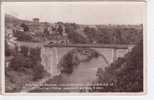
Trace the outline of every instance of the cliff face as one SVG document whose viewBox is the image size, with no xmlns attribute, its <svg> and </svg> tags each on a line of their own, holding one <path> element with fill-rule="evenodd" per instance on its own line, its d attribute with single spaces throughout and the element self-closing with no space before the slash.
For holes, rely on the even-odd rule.
<svg viewBox="0 0 154 100">
<path fill-rule="evenodd" d="M 44 71 L 45 69 L 49 74 L 50 72 L 51 76 L 54 76 L 59 74 L 60 72 L 58 68 L 57 67 L 58 63 L 58 59 L 57 56 L 58 56 L 56 48 L 50 48 L 42 47 L 41 50 L 41 56 L 40 54 L 41 58 L 41 63 L 44 67 Z"/>
</svg>

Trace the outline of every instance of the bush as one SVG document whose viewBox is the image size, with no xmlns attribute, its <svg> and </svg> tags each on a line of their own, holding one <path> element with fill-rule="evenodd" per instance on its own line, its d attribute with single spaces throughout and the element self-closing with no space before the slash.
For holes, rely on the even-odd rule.
<svg viewBox="0 0 154 100">
<path fill-rule="evenodd" d="M 25 82 L 36 81 L 46 76 L 44 75 L 47 75 L 47 72 L 46 72 L 41 64 L 40 52 L 40 48 L 31 48 L 30 53 L 30 55 L 27 55 L 27 50 L 26 52 L 27 48 L 25 47 L 20 47 L 24 50 L 22 51 L 16 55 L 15 55 L 13 59 L 11 60 L 10 65 L 7 69 L 6 67 L 6 81 L 7 86 L 6 88 L 7 90 L 5 91 L 9 91 L 12 92 L 16 91 L 16 92 L 21 90 L 23 85 L 27 83 Z M 9 88 L 7 88 L 7 87 L 11 87 Z"/>
<path fill-rule="evenodd" d="M 143 91 L 143 41 L 139 41 L 141 42 L 130 52 L 123 58 L 119 58 L 118 60 L 113 63 L 107 68 L 102 72 L 98 74 L 97 74 L 99 78 L 98 78 L 97 82 L 100 83 L 113 83 L 113 86 L 102 87 L 104 88 L 100 90 L 95 90 L 93 91 L 106 92 L 139 92 Z"/>
<path fill-rule="evenodd" d="M 73 63 L 73 59 L 72 61 L 73 57 L 72 53 L 67 53 L 69 54 L 64 55 L 63 59 L 61 60 L 59 65 L 61 69 L 61 73 L 64 73 L 71 74 L 73 71 L 74 64 L 75 65 L 77 64 Z"/>
<path fill-rule="evenodd" d="M 14 34 L 14 35 L 17 39 L 19 41 L 33 41 L 33 39 L 30 33 L 28 32 L 16 31 Z"/>
</svg>

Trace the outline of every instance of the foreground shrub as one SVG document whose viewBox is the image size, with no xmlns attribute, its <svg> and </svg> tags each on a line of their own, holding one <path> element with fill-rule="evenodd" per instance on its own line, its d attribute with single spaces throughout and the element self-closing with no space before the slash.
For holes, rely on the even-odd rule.
<svg viewBox="0 0 154 100">
<path fill-rule="evenodd" d="M 36 81 L 46 76 L 47 74 L 48 76 L 47 72 L 46 72 L 41 64 L 40 52 L 40 48 L 36 48 L 32 49 L 31 47 L 30 55 L 27 55 L 28 51 L 23 51 L 28 49 L 24 49 L 27 47 L 22 47 L 24 50 L 21 50 L 21 52 L 18 52 L 18 54 L 14 56 L 15 57 L 11 60 L 10 65 L 7 69 L 6 67 L 5 75 L 6 73 L 6 91 L 11 92 L 17 92 L 21 90 L 24 85 L 25 84 L 32 81 Z"/>
<path fill-rule="evenodd" d="M 139 92 L 143 91 L 143 41 L 139 41 L 141 42 L 130 52 L 123 58 L 120 58 L 103 71 L 98 71 L 97 76 L 98 74 L 98 79 L 96 83 L 105 84 L 103 83 L 114 84 L 111 86 L 105 86 L 101 89 L 100 90 L 94 89 L 94 91 L 101 92 Z"/>
</svg>

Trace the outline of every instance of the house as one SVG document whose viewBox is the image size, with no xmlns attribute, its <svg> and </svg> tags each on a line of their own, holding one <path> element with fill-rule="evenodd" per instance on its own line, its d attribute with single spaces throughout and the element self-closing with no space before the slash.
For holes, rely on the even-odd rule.
<svg viewBox="0 0 154 100">
<path fill-rule="evenodd" d="M 34 25 L 35 24 L 39 24 L 39 18 L 33 18 Z"/>
</svg>

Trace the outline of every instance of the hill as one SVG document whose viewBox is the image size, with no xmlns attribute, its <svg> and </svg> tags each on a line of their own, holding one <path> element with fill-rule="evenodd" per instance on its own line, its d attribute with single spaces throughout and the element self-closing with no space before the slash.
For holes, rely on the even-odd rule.
<svg viewBox="0 0 154 100">
<path fill-rule="evenodd" d="M 25 20 L 19 19 L 15 17 L 10 15 L 6 15 L 5 17 L 5 21 L 6 29 L 10 29 L 14 30 L 14 34 L 16 34 L 17 40 L 23 41 L 26 41 L 26 39 L 22 40 L 22 34 L 24 38 L 28 37 L 29 38 L 30 37 L 33 39 L 28 39 L 27 41 L 33 41 L 37 40 L 38 41 L 57 41 L 66 40 L 70 42 L 71 43 L 101 43 L 106 44 L 104 43 L 111 44 L 135 44 L 142 40 L 143 31 L 143 27 L 142 23 L 141 25 L 83 25 L 75 23 L 69 23 L 57 22 L 53 23 L 47 22 L 38 22 Z M 27 32 L 18 32 L 22 29 Z M 26 37 L 25 35 L 26 33 Z"/>
</svg>

